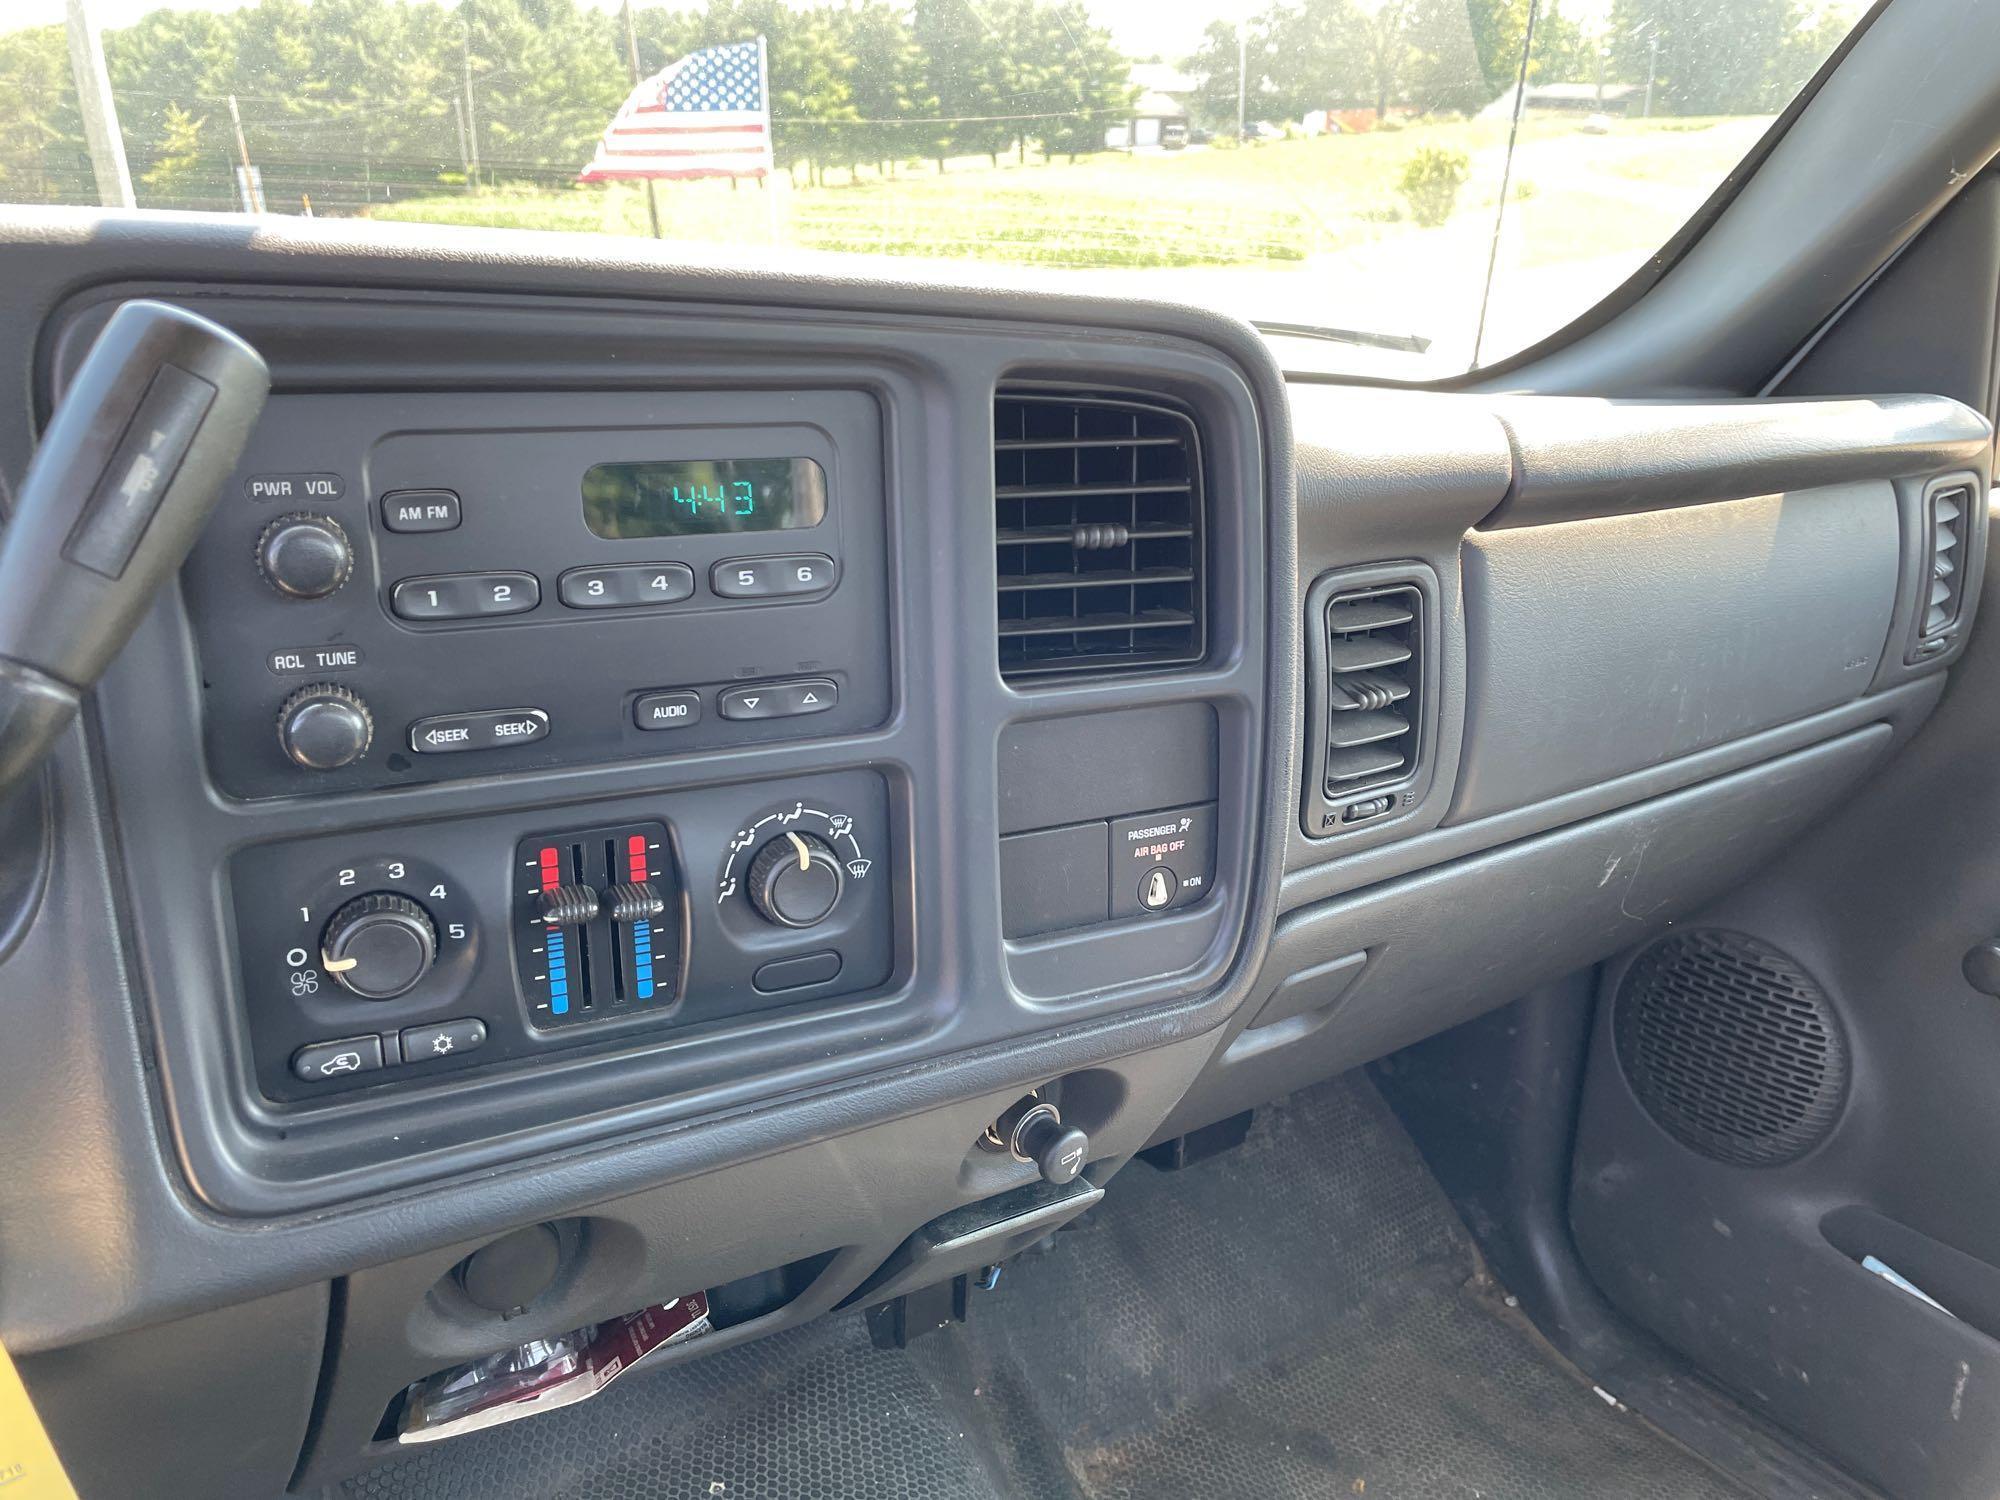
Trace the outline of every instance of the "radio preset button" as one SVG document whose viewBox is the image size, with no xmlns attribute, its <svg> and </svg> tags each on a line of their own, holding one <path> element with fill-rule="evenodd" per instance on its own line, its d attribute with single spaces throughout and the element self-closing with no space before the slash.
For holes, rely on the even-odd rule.
<svg viewBox="0 0 2000 1500">
<path fill-rule="evenodd" d="M 691 691 L 673 691 L 642 694 L 634 706 L 634 722 L 639 729 L 653 731 L 683 728 L 699 722 L 702 716 L 702 700 L 698 693 Z"/>
<path fill-rule="evenodd" d="M 693 595 L 695 579 L 692 569 L 684 563 L 670 562 L 651 564 L 623 564 L 573 569 L 562 574 L 558 581 L 558 597 L 565 606 L 578 609 L 634 607 L 665 605 L 686 600 Z"/>
<path fill-rule="evenodd" d="M 461 523 L 461 507 L 459 495 L 447 489 L 431 488 L 393 491 L 383 495 L 381 502 L 383 524 L 388 531 L 399 533 L 430 533 L 456 529 Z"/>
<path fill-rule="evenodd" d="M 723 718 L 733 720 L 754 720 L 805 715 L 827 711 L 838 703 L 838 687 L 831 679 L 804 679 L 793 681 L 727 689 L 718 696 L 719 710 Z"/>
<path fill-rule="evenodd" d="M 433 754 L 488 750 L 529 743 L 545 738 L 550 729 L 548 714 L 535 709 L 473 711 L 432 716 L 413 722 L 409 729 L 409 741 L 412 752 Z"/>
<path fill-rule="evenodd" d="M 395 584 L 390 599 L 395 615 L 411 621 L 449 620 L 515 614 L 534 609 L 540 602 L 540 583 L 534 574 L 520 571 L 437 575 L 404 579 Z"/>
<path fill-rule="evenodd" d="M 835 565 L 830 557 L 817 554 L 728 559 L 713 566 L 710 577 L 711 589 L 720 597 L 734 599 L 757 599 L 821 593 L 832 588 L 835 581 Z"/>
</svg>

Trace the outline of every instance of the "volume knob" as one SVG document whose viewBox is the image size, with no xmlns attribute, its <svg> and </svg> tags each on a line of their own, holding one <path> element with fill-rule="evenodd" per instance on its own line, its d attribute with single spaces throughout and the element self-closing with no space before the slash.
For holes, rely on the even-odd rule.
<svg viewBox="0 0 2000 1500">
<path fill-rule="evenodd" d="M 353 570 L 354 552 L 344 529 L 330 516 L 300 512 L 284 515 L 270 522 L 260 535 L 256 549 L 257 566 L 264 579 L 281 594 L 293 599 L 308 600 L 330 596 L 344 585 Z"/>
<path fill-rule="evenodd" d="M 352 691 L 334 684 L 318 684 L 298 690 L 285 700 L 278 715 L 278 735 L 286 757 L 303 768 L 319 771 L 334 770 L 351 764 L 364 756 L 372 743 L 373 719 L 363 700 Z"/>
</svg>

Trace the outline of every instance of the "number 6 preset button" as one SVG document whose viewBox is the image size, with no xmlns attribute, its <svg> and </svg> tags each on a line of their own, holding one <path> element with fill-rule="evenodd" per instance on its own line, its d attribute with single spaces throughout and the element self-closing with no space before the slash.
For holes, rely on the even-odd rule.
<svg viewBox="0 0 2000 1500">
<path fill-rule="evenodd" d="M 734 599 L 756 599 L 821 593 L 832 588 L 835 581 L 835 565 L 830 557 L 818 553 L 733 559 L 718 562 L 711 568 L 710 587 L 717 596 Z"/>
<path fill-rule="evenodd" d="M 415 621 L 450 620 L 514 614 L 532 610 L 540 603 L 540 584 L 533 573 L 506 571 L 425 576 L 403 579 L 392 586 L 391 609 L 400 618 Z"/>
<path fill-rule="evenodd" d="M 563 605 L 578 609 L 638 607 L 670 604 L 689 599 L 694 591 L 694 574 L 690 567 L 680 562 L 609 565 L 572 569 L 561 574 L 558 580 L 558 598 Z"/>
</svg>

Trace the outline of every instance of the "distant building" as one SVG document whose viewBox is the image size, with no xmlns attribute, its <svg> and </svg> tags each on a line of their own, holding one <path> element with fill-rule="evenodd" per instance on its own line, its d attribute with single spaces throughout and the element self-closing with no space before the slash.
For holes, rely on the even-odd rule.
<svg viewBox="0 0 2000 1500">
<path fill-rule="evenodd" d="M 1131 66 L 1130 81 L 1138 93 L 1125 121 L 1107 127 L 1105 142 L 1110 149 L 1159 146 L 1164 125 L 1173 122 L 1186 126 L 1189 121 L 1189 101 L 1199 91 L 1199 81 L 1171 65 L 1142 63 Z"/>
<path fill-rule="evenodd" d="M 1635 102 L 1645 93 L 1642 86 L 1630 84 L 1560 82 L 1530 84 L 1526 90 L 1525 110 L 1556 113 L 1622 115 L 1632 112 Z M 1514 113 L 1516 89 L 1511 87 L 1478 113 L 1481 119 L 1507 119 Z"/>
</svg>

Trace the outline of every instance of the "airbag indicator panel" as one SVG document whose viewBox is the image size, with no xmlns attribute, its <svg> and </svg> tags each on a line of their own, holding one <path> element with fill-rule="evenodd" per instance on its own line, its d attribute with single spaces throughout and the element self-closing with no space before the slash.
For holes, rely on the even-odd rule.
<svg viewBox="0 0 2000 1500">
<path fill-rule="evenodd" d="M 1110 823 L 1111 916 L 1115 919 L 1192 904 L 1206 894 L 1215 869 L 1215 804 L 1211 803 L 1118 819 Z"/>
</svg>

